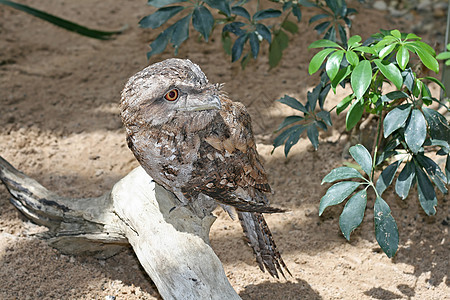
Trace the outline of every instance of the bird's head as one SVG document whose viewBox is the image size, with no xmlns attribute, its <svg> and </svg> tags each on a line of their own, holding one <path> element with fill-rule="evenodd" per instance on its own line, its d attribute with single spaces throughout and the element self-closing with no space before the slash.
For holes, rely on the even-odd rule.
<svg viewBox="0 0 450 300">
<path fill-rule="evenodd" d="M 168 59 L 161 62 L 153 64 L 131 77 L 122 92 L 121 104 L 120 105 L 122 119 L 125 125 L 142 126 L 155 126 L 172 122 L 178 118 L 197 119 L 200 114 L 204 117 L 217 114 L 221 107 L 219 96 L 220 92 L 220 87 L 209 83 L 205 75 L 197 65 L 186 59 Z"/>
</svg>

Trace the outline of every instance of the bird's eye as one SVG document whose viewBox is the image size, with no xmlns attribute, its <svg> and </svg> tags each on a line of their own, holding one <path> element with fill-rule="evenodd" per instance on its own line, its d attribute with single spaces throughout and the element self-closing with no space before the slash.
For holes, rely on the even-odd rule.
<svg viewBox="0 0 450 300">
<path fill-rule="evenodd" d="M 169 101 L 173 101 L 177 100 L 177 99 L 179 95 L 179 91 L 177 89 L 173 89 L 169 91 L 165 94 L 164 98 Z"/>
</svg>

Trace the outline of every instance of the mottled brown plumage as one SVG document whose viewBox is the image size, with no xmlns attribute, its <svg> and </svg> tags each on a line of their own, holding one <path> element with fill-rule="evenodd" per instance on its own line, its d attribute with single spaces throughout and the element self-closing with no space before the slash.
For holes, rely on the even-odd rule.
<svg viewBox="0 0 450 300">
<path fill-rule="evenodd" d="M 230 101 L 220 90 L 220 85 L 210 84 L 199 67 L 188 60 L 176 59 L 169 59 L 150 66 L 130 78 L 122 93 L 121 116 L 126 129 L 128 145 L 146 172 L 158 183 L 175 194 L 184 204 L 191 204 L 208 198 L 214 205 L 213 198 L 225 207 L 231 206 L 236 209 L 244 231 L 256 257 L 261 270 L 267 269 L 272 276 L 278 277 L 278 272 L 284 275 L 282 268 L 288 271 L 276 247 L 269 229 L 262 214 L 283 211 L 276 208 L 270 207 L 266 194 L 271 191 L 264 169 L 259 160 L 252 132 L 250 117 L 242 103 Z"/>
</svg>

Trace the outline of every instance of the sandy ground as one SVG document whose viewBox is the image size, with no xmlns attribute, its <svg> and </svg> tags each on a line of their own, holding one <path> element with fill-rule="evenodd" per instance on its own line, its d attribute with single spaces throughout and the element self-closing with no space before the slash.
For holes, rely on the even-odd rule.
<svg viewBox="0 0 450 300">
<path fill-rule="evenodd" d="M 308 141 L 302 140 L 285 160 L 282 149 L 277 149 L 271 156 L 273 131 L 283 118 L 293 112 L 273 101 L 286 94 L 303 98 L 316 81 L 316 77 L 307 77 L 307 64 L 313 53 L 305 47 L 317 38 L 307 21 L 313 12 L 305 10 L 300 34 L 294 37 L 279 67 L 269 71 L 265 46 L 258 64 L 253 62 L 243 72 L 238 64 L 230 64 L 218 38 L 207 44 L 194 37 L 181 47 L 179 57 L 188 58 L 199 64 L 212 82 L 223 82 L 231 98 L 243 102 L 252 114 L 258 147 L 275 194 L 271 203 L 288 209 L 289 213 L 265 216 L 293 276 L 285 280 L 276 280 L 258 270 L 250 248 L 245 245 L 239 223 L 231 221 L 221 210 L 211 232 L 212 246 L 221 260 L 230 282 L 243 299 L 448 299 L 450 293 L 449 262 L 449 200 L 440 193 L 437 216 L 428 217 L 422 212 L 415 192 L 405 201 L 401 201 L 390 188 L 385 195 L 400 229 L 400 247 L 397 255 L 391 260 L 383 254 L 375 240 L 373 229 L 373 195 L 369 202 L 363 225 L 352 234 L 351 242 L 347 242 L 339 231 L 338 220 L 342 206 L 327 210 L 323 217 L 318 218 L 318 204 L 327 187 L 319 185 L 323 176 L 343 162 L 342 153 L 346 140 L 338 128 L 321 135 L 319 151 L 314 152 Z M 121 89 L 129 77 L 149 64 L 146 58 L 149 43 L 158 33 L 137 28 L 137 21 L 154 10 L 141 1 L 63 1 L 41 0 L 39 8 L 98 29 L 118 29 L 127 24 L 129 29 L 112 41 L 98 41 L 78 36 L 4 6 L 0 6 L 0 155 L 51 190 L 68 197 L 86 197 L 102 195 L 138 164 L 126 146 L 117 106 Z M 0 184 L 0 299 L 103 299 L 107 296 L 114 296 L 118 299 L 159 299 L 158 292 L 130 249 L 106 260 L 99 260 L 89 257 L 69 257 L 61 254 L 32 235 L 41 229 L 24 219 L 9 202 L 9 193 Z M 421 18 L 415 13 L 410 20 L 395 19 L 388 15 L 353 4 L 361 12 L 355 18 L 352 33 L 361 35 L 364 39 L 381 28 L 396 28 L 408 32 Z M 426 42 L 442 44 L 445 20 L 427 36 Z M 162 54 L 151 58 L 150 63 L 171 57 L 173 53 L 168 50 Z M 330 109 L 344 92 L 340 91 L 337 96 L 332 96 L 327 104 Z M 335 117 L 334 122 L 342 125 L 343 121 Z M 29 0 L 21 2 L 37 5 Z"/>
</svg>

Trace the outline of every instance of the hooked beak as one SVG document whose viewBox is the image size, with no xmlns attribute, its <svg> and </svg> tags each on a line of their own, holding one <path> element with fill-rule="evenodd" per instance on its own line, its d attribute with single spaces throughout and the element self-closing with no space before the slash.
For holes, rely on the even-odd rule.
<svg viewBox="0 0 450 300">
<path fill-rule="evenodd" d="M 177 110 L 184 111 L 201 111 L 206 110 L 221 109 L 221 103 L 219 98 L 216 94 L 211 96 L 192 99 L 189 99 L 189 105 L 188 105 L 184 107 L 181 107 Z"/>
</svg>

